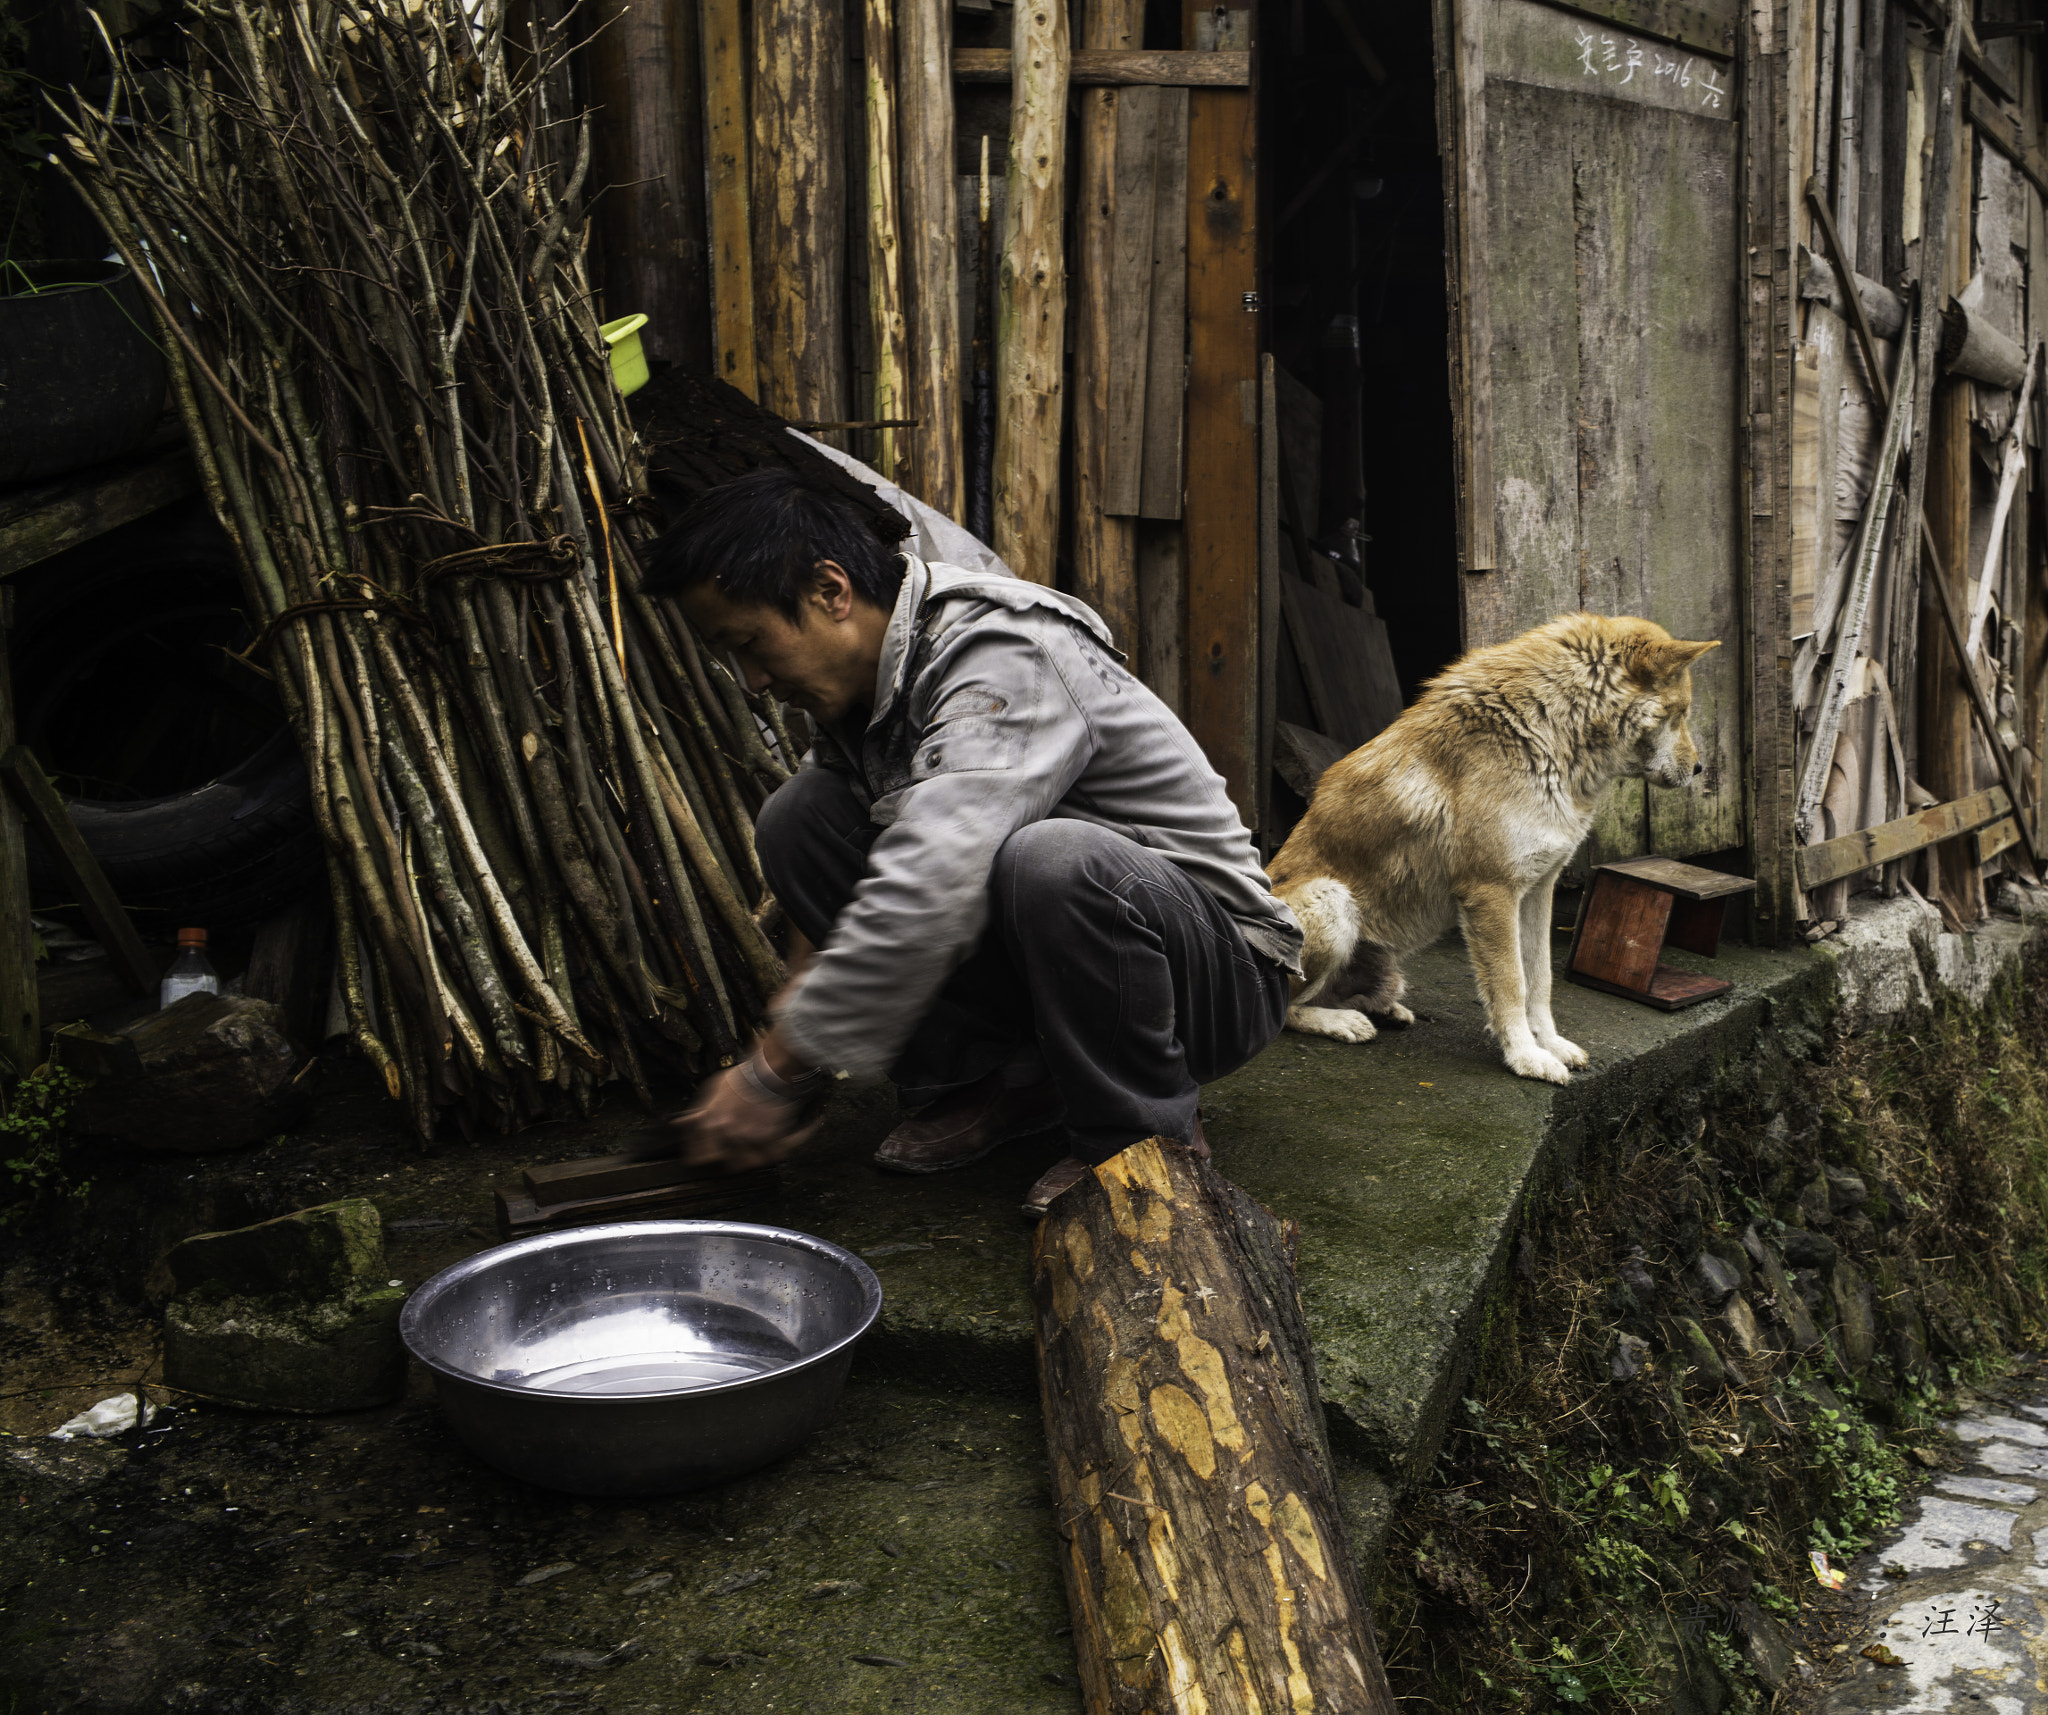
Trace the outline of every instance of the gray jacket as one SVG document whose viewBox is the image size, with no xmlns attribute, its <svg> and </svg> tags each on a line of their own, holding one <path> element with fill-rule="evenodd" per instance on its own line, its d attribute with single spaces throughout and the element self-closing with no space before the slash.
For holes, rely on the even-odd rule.
<svg viewBox="0 0 2048 1715">
<path fill-rule="evenodd" d="M 870 850 L 867 874 L 806 975 L 776 1012 L 783 1035 L 805 1062 L 859 1075 L 880 1075 L 891 1065 L 948 976 L 972 952 L 986 923 L 994 857 L 1013 831 L 1052 816 L 1094 821 L 1168 857 L 1213 896 L 1236 921 L 1251 949 L 1297 975 L 1303 934 L 1289 909 L 1272 896 L 1249 835 L 1218 776 L 1181 722 L 1123 666 L 1100 619 L 1080 601 L 1023 580 L 907 558 L 909 567 L 884 638 L 874 711 L 864 734 L 821 732 L 805 764 L 847 774 L 883 830 Z"/>
</svg>

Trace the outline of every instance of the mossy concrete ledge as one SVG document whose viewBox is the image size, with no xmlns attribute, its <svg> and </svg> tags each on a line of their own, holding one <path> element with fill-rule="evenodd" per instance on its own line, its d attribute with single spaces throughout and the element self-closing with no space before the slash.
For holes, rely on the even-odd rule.
<svg viewBox="0 0 2048 1715">
<path fill-rule="evenodd" d="M 1842 944 L 1775 952 L 1729 946 L 1712 962 L 1672 952 L 1670 961 L 1730 979 L 1730 994 L 1673 1015 L 1561 980 L 1565 935 L 1557 936 L 1556 1019 L 1594 1062 L 1565 1088 L 1514 1077 L 1485 1027 L 1464 947 L 1454 936 L 1410 962 L 1414 1025 L 1353 1046 L 1290 1033 L 1203 1096 L 1207 1131 L 1220 1169 L 1301 1230 L 1301 1279 L 1335 1451 L 1361 1485 L 1357 1503 L 1372 1512 L 1433 1463 L 1451 1406 L 1468 1377 L 1489 1298 L 1509 1266 L 1531 1195 L 1568 1181 L 1583 1150 L 1599 1147 L 1629 1120 L 1677 1105 L 1698 1110 L 1733 1081 L 1763 1079 L 1811 1051 L 1841 1006 L 1876 1024 L 1950 986 L 1981 1000 L 1995 971 L 2011 971 L 2045 921 L 2006 913 L 1964 947 L 1921 946 L 1928 929 L 1873 901 L 1870 929 L 1858 914 Z M 1014 1213 L 1019 1194 L 1058 1151 L 1056 1137 L 1018 1143 L 961 1172 L 909 1180 L 876 1173 L 869 1158 L 895 1111 L 878 1092 L 850 1092 L 836 1102 L 818 1141 L 788 1166 L 779 1203 L 760 1215 L 822 1234 L 867 1256 L 885 1285 L 884 1314 L 860 1361 L 871 1375 L 1034 1398 L 1027 1272 L 1028 1230 Z M 1868 1006 L 1873 971 L 1905 997 L 1898 1005 Z"/>
<path fill-rule="evenodd" d="M 1219 1166 L 1277 1213 L 1301 1223 L 1301 1280 L 1334 1442 L 1398 1489 L 1432 1463 L 1451 1406 L 1468 1375 L 1489 1294 L 1509 1265 L 1524 1206 L 1548 1175 L 1561 1183 L 1583 1151 L 1651 1107 L 1704 1094 L 1727 1068 L 1763 1050 L 1797 1051 L 1816 1039 L 1831 997 L 1827 969 L 1809 953 L 1728 949 L 1707 967 L 1736 984 L 1730 995 L 1674 1014 L 1559 981 L 1553 1006 L 1560 1030 L 1593 1058 L 1564 1088 L 1512 1076 L 1487 1032 L 1462 945 L 1451 940 L 1413 961 L 1409 974 L 1416 1025 L 1358 1046 L 1290 1034 L 1206 1096 Z"/>
<path fill-rule="evenodd" d="M 1336 1445 L 1397 1485 L 1429 1463 L 1483 1303 L 1533 1181 L 1638 1108 L 1711 1080 L 1718 1068 L 1755 1053 L 1760 1036 L 1799 1049 L 1812 1042 L 1829 1006 L 1829 970 L 1810 954 L 1729 949 L 1711 967 L 1737 984 L 1731 996 L 1673 1015 L 1559 982 L 1556 1009 L 1561 1026 L 1595 1061 L 1566 1088 L 1515 1078 L 1487 1035 L 1463 947 L 1454 938 L 1423 954 L 1408 969 L 1417 1024 L 1356 1046 L 1290 1033 L 1204 1095 L 1205 1125 L 1219 1169 L 1302 1229 L 1301 1276 Z M 885 1308 L 859 1362 L 872 1375 L 1035 1399 L 1027 1261 L 1030 1229 L 1015 1212 L 1022 1191 L 1061 1150 L 1056 1135 L 1019 1142 L 960 1172 L 911 1179 L 877 1173 L 870 1156 L 895 1115 L 892 1101 L 874 1091 L 850 1091 L 836 1101 L 817 1140 L 785 1168 L 782 1196 L 755 1216 L 814 1231 L 865 1256 L 884 1283 Z"/>
</svg>

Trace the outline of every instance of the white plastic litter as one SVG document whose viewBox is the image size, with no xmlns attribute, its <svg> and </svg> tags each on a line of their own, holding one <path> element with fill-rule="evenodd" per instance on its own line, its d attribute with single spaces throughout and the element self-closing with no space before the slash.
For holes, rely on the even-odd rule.
<svg viewBox="0 0 2048 1715">
<path fill-rule="evenodd" d="M 123 1393 L 104 1399 L 51 1432 L 50 1438 L 66 1442 L 76 1438 L 109 1438 L 149 1424 L 157 1415 L 157 1408 L 140 1400 L 135 1393 Z"/>
</svg>

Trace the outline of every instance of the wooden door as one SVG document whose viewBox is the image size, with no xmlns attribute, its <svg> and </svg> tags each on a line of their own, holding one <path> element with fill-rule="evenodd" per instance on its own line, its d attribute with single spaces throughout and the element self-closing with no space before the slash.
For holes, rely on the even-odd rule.
<svg viewBox="0 0 2048 1715">
<path fill-rule="evenodd" d="M 1524 0 L 1446 0 L 1439 59 L 1453 135 L 1447 157 L 1458 239 L 1449 251 L 1457 313 L 1455 391 L 1461 470 L 1461 578 L 1466 645 L 1497 642 L 1571 609 L 1650 617 L 1681 637 L 1724 641 L 1696 672 L 1692 723 L 1706 771 L 1678 792 L 1622 781 L 1597 821 L 1585 862 L 1652 852 L 1680 857 L 1742 845 L 1746 788 L 1742 627 L 1739 404 L 1742 369 L 1738 251 L 1738 143 L 1733 5 L 1620 0 L 1593 8 L 1607 18 Z"/>
</svg>

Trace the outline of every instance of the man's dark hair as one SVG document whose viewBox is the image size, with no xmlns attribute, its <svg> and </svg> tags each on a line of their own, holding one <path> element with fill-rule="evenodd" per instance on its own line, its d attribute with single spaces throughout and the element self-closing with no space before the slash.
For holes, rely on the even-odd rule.
<svg viewBox="0 0 2048 1715">
<path fill-rule="evenodd" d="M 649 594 L 674 595 L 709 580 L 733 603 L 770 605 L 792 621 L 799 620 L 803 597 L 814 587 L 816 563 L 831 559 L 845 570 L 855 593 L 871 604 L 891 609 L 907 569 L 901 553 L 879 537 L 869 519 L 848 499 L 812 486 L 788 468 L 762 467 L 707 490 L 694 499 L 655 544 L 643 587 Z"/>
</svg>

